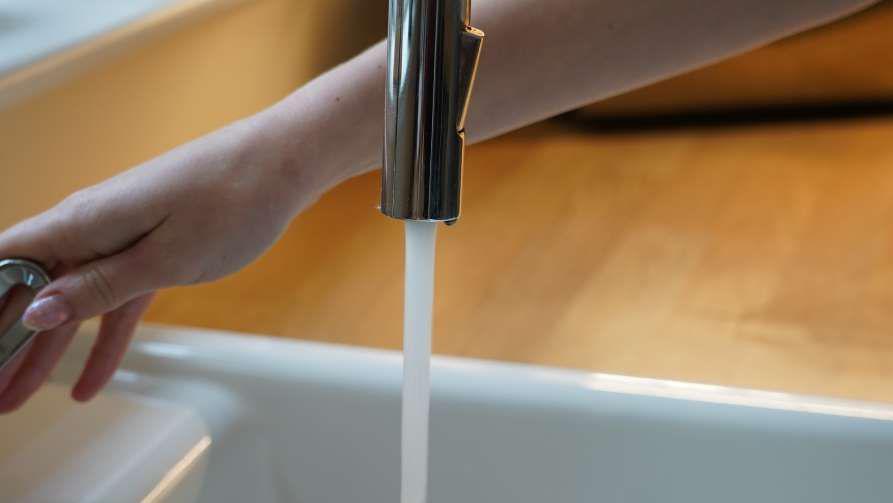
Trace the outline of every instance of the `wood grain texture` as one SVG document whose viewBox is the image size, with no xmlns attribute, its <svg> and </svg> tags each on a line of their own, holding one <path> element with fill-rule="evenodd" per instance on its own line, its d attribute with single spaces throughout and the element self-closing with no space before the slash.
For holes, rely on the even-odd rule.
<svg viewBox="0 0 893 503">
<path fill-rule="evenodd" d="M 893 179 L 893 120 L 599 136 L 553 124 L 541 125 L 470 149 L 466 171 L 464 213 L 459 225 L 439 231 L 435 349 L 439 353 L 740 386 L 893 401 Z M 243 272 L 219 283 L 165 292 L 150 312 L 150 321 L 227 329 L 330 342 L 399 349 L 402 307 L 402 225 L 377 214 L 378 180 L 374 174 L 350 180 L 297 220 L 274 249 Z"/>
</svg>

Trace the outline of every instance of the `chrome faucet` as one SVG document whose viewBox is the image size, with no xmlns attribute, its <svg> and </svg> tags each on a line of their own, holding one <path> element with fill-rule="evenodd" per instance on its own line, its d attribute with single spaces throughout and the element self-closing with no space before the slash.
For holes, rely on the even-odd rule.
<svg viewBox="0 0 893 503">
<path fill-rule="evenodd" d="M 470 0 L 390 0 L 387 94 L 381 212 L 396 219 L 455 222 L 459 218 L 461 179 L 465 134 L 465 120 L 484 35 L 481 31 L 470 26 Z"/>
</svg>

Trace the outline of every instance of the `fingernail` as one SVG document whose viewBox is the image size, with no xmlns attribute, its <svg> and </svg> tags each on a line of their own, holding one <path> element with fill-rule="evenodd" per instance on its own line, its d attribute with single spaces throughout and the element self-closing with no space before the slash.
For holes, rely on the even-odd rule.
<svg viewBox="0 0 893 503">
<path fill-rule="evenodd" d="M 23 324 L 28 328 L 33 330 L 44 331 L 50 330 L 56 328 L 69 320 L 72 316 L 72 311 L 70 307 L 60 295 L 52 295 L 33 302 L 26 310 L 22 319 Z"/>
</svg>

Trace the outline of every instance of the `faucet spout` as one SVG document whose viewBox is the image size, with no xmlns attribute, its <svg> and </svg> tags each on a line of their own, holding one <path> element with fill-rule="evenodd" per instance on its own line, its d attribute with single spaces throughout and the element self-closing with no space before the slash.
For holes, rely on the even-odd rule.
<svg viewBox="0 0 893 503">
<path fill-rule="evenodd" d="M 460 212 L 461 178 L 465 140 L 464 127 L 484 34 L 470 25 L 470 0 L 390 0 L 387 94 L 381 212 L 396 219 L 456 222 Z"/>
</svg>

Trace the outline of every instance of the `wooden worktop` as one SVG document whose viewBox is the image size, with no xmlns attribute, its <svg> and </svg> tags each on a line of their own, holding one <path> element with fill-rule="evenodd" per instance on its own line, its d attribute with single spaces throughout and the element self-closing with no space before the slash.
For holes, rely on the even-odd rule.
<svg viewBox="0 0 893 503">
<path fill-rule="evenodd" d="M 439 231 L 435 349 L 438 353 L 720 384 L 893 401 L 893 147 L 893 120 L 864 121 L 597 135 L 559 124 L 540 125 L 470 149 L 467 158 L 464 213 L 459 225 Z M 399 349 L 402 302 L 402 226 L 377 214 L 378 178 L 374 174 L 346 182 L 300 218 L 267 256 L 240 274 L 216 284 L 164 292 L 149 314 L 150 321 L 228 329 L 339 343 Z"/>
</svg>

